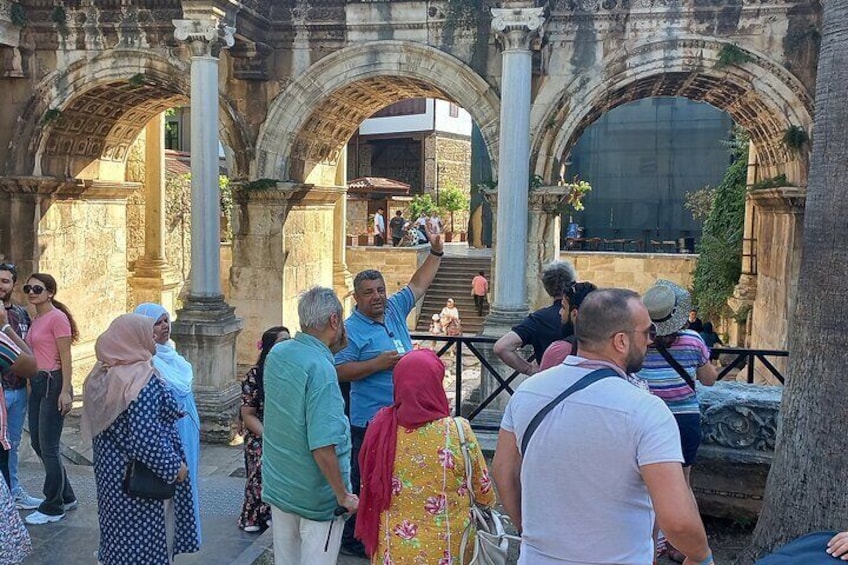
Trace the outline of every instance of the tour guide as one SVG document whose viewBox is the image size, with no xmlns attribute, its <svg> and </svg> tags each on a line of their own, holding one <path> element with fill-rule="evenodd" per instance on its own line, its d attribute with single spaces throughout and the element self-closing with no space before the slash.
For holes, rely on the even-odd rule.
<svg viewBox="0 0 848 565">
<path fill-rule="evenodd" d="M 340 382 L 350 382 L 350 416 L 352 447 L 351 479 L 354 492 L 358 494 L 360 482 L 358 456 L 365 434 L 366 427 L 378 410 L 393 403 L 393 390 L 392 371 L 402 355 L 412 350 L 412 343 L 406 324 L 406 318 L 419 299 L 424 295 L 434 278 L 444 253 L 441 235 L 432 232 L 427 235 L 431 246 L 429 255 L 413 275 L 407 286 L 387 299 L 385 280 L 378 270 L 364 270 L 354 277 L 354 291 L 355 309 L 345 322 L 349 342 L 347 347 L 335 355 L 336 368 Z M 364 556 L 364 547 L 353 538 L 354 520 L 347 520 L 342 545 L 342 553 Z"/>
</svg>

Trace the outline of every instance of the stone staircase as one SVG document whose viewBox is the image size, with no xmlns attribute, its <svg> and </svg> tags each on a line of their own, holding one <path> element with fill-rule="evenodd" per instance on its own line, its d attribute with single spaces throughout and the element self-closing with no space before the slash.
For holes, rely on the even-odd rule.
<svg viewBox="0 0 848 565">
<path fill-rule="evenodd" d="M 484 317 L 488 314 L 489 305 L 484 305 L 483 316 L 478 317 L 471 292 L 471 281 L 480 271 L 484 271 L 491 286 L 491 259 L 487 257 L 474 257 L 445 255 L 441 262 L 440 267 L 432 284 L 426 293 L 416 329 L 419 333 L 427 333 L 433 314 L 439 314 L 449 298 L 453 298 L 458 309 L 464 334 L 469 335 L 478 334 L 482 329 Z"/>
</svg>

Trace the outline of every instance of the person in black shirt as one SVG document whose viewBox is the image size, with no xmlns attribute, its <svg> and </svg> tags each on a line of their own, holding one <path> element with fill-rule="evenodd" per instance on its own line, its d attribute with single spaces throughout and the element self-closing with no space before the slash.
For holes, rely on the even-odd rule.
<svg viewBox="0 0 848 565">
<path fill-rule="evenodd" d="M 694 331 L 699 332 L 703 331 L 704 326 L 703 325 L 702 320 L 698 317 L 696 308 L 689 311 L 688 319 L 686 328 Z"/>
<path fill-rule="evenodd" d="M 402 210 L 397 210 L 395 217 L 390 220 L 389 225 L 393 246 L 396 247 L 400 244 L 402 237 L 403 239 L 404 226 L 406 222 L 402 216 Z"/>
<path fill-rule="evenodd" d="M 541 274 L 541 279 L 546 292 L 552 298 L 553 303 L 532 313 L 522 322 L 515 326 L 495 343 L 493 351 L 505 364 L 526 375 L 531 375 L 537 373 L 544 352 L 552 342 L 565 338 L 574 332 L 570 322 L 563 325 L 560 314 L 562 298 L 568 288 L 576 283 L 576 275 L 573 265 L 567 261 L 553 261 L 544 267 Z M 528 344 L 532 346 L 534 353 L 532 360 L 528 362 L 518 353 L 518 349 Z"/>
</svg>

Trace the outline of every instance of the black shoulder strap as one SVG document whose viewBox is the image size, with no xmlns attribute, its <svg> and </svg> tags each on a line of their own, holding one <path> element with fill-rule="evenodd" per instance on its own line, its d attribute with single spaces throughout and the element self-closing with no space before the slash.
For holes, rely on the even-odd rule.
<svg viewBox="0 0 848 565">
<path fill-rule="evenodd" d="M 665 346 L 659 343 L 654 343 L 654 346 L 670 366 L 674 369 L 693 391 L 696 389 L 694 381 L 685 369 L 671 354 Z"/>
<path fill-rule="evenodd" d="M 596 370 L 586 375 L 551 401 L 537 413 L 531 421 L 526 430 L 522 439 L 521 450 L 522 455 L 526 453 L 527 447 L 531 438 L 538 427 L 550 411 L 570 395 L 589 386 L 598 381 L 608 377 L 621 377 L 618 373 L 612 369 L 605 368 Z"/>
</svg>

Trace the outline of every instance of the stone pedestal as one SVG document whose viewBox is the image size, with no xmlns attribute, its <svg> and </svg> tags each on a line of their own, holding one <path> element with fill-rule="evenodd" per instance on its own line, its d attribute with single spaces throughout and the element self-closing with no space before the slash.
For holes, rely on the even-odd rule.
<svg viewBox="0 0 848 565">
<path fill-rule="evenodd" d="M 560 259 L 560 244 L 562 207 L 571 190 L 569 184 L 560 186 L 543 186 L 531 190 L 529 196 L 529 207 L 530 211 L 527 250 L 526 282 L 528 290 L 528 297 L 531 311 L 550 305 L 551 301 L 540 281 L 539 276 L 544 265 L 552 261 Z"/>
<path fill-rule="evenodd" d="M 181 353 L 194 368 L 194 392 L 201 423 L 201 440 L 212 443 L 229 443 L 234 436 L 233 424 L 237 420 L 241 388 L 236 378 L 236 339 L 242 328 L 242 320 L 234 316 L 234 308 L 228 305 L 220 298 L 189 297 L 184 308 L 178 311 L 176 320 L 172 323 L 171 335 Z"/>
<path fill-rule="evenodd" d="M 784 350 L 788 348 L 788 329 L 790 316 L 794 315 L 801 256 L 801 246 L 803 230 L 803 216 L 806 190 L 796 187 L 780 187 L 780 188 L 752 190 L 750 196 L 757 209 L 757 287 L 753 310 L 750 345 L 754 348 Z M 770 372 L 759 367 L 755 374 L 755 382 L 777 384 Z M 784 357 L 772 361 L 778 370 L 785 374 L 788 362 Z"/>
</svg>

